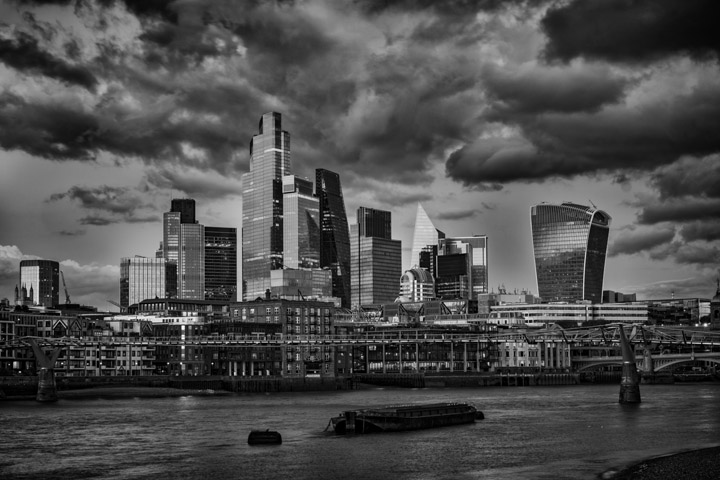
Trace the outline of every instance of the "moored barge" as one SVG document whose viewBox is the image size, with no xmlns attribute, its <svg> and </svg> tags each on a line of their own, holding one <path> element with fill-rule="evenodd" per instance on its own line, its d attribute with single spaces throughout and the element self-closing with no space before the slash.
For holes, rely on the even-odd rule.
<svg viewBox="0 0 720 480">
<path fill-rule="evenodd" d="M 344 411 L 338 416 L 330 419 L 336 434 L 364 433 L 391 432 L 424 429 L 472 423 L 477 419 L 484 418 L 482 413 L 470 404 L 449 402 L 451 403 L 440 403 L 390 406 L 357 410 Z"/>
</svg>

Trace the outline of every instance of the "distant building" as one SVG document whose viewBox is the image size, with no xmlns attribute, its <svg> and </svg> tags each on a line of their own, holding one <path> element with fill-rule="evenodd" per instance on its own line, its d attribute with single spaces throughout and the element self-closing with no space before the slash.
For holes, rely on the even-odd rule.
<svg viewBox="0 0 720 480">
<path fill-rule="evenodd" d="M 431 274 L 427 270 L 419 268 L 415 268 L 406 271 L 401 278 L 400 283 L 400 297 L 410 302 L 421 302 L 435 299 L 435 282 Z"/>
<path fill-rule="evenodd" d="M 171 212 L 180 213 L 180 222 L 184 224 L 192 224 L 197 223 L 196 218 L 196 203 L 194 199 L 185 198 L 183 199 L 171 199 Z"/>
<path fill-rule="evenodd" d="M 198 299 L 203 299 L 205 294 L 205 253 L 204 226 L 196 222 L 194 211 L 195 202 L 191 199 L 175 199 L 173 207 L 181 211 L 174 211 L 163 213 L 163 255 L 166 260 L 177 262 L 177 294 L 179 298 Z M 183 218 L 187 220 L 193 219 L 194 223 L 182 223 Z"/>
<path fill-rule="evenodd" d="M 284 269 L 271 271 L 271 298 L 300 300 L 305 299 L 309 299 L 325 301 L 334 301 L 332 294 L 332 280 L 331 271 L 324 269 Z"/>
<path fill-rule="evenodd" d="M 372 304 L 389 303 L 394 301 L 399 294 L 398 281 L 402 272 L 401 242 L 390 238 L 391 227 L 390 220 L 390 212 L 363 207 L 359 207 L 358 212 L 358 223 L 350 228 L 351 266 L 351 302 L 353 306 Z"/>
<path fill-rule="evenodd" d="M 250 170 L 242 175 L 243 216 L 242 221 L 242 298 L 246 300 L 265 296 L 265 292 L 270 289 L 270 271 L 283 268 L 283 201 L 281 178 L 290 173 L 290 134 L 282 129 L 282 118 L 280 113 L 270 112 L 262 116 L 259 125 L 259 133 L 253 137 L 250 143 Z"/>
<path fill-rule="evenodd" d="M 313 182 L 291 175 L 284 175 L 282 179 L 283 231 L 283 268 L 302 269 L 320 268 L 320 236 L 319 199 L 313 195 Z"/>
<path fill-rule="evenodd" d="M 419 202 L 417 208 L 410 262 L 410 268 L 417 267 L 428 268 L 420 263 L 429 263 L 423 260 L 421 256 L 423 251 L 429 247 L 437 247 L 439 240 L 445 238 L 445 234 L 435 227 L 424 209 Z"/>
<path fill-rule="evenodd" d="M 643 324 L 648 321 L 649 309 L 647 303 L 627 304 L 616 304 L 566 303 L 560 302 L 558 303 L 528 304 L 510 304 L 490 306 L 490 313 L 510 312 L 517 313 L 515 317 L 523 319 L 524 323 L 536 326 L 541 326 L 561 322 L 566 322 L 578 327 L 590 322 L 623 323 Z"/>
<path fill-rule="evenodd" d="M 720 278 L 717 282 L 717 287 L 715 296 L 711 299 L 710 304 L 710 325 L 711 329 L 716 330 L 720 330 Z"/>
<path fill-rule="evenodd" d="M 20 264 L 19 281 L 19 285 L 16 289 L 16 299 L 20 304 L 27 305 L 38 305 L 51 308 L 59 304 L 59 262 L 50 260 L 21 260 Z"/>
<path fill-rule="evenodd" d="M 603 290 L 602 295 L 602 303 L 616 303 L 633 302 L 637 301 L 637 297 L 635 293 L 631 294 L 626 294 L 609 290 Z"/>
<path fill-rule="evenodd" d="M 122 258 L 120 262 L 120 307 L 125 312 L 130 305 L 141 303 L 145 299 L 164 298 L 173 298 L 177 296 L 177 263 L 163 258 L 149 258 L 136 256 Z"/>
<path fill-rule="evenodd" d="M 231 302 L 237 301 L 237 228 L 232 228 L 206 226 L 204 231 L 205 251 L 205 289 L 204 300 L 221 300 Z"/>
<path fill-rule="evenodd" d="M 447 253 L 445 254 L 439 254 L 437 258 L 437 274 L 436 289 L 438 298 L 443 299 L 471 299 L 471 259 L 469 253 Z"/>
<path fill-rule="evenodd" d="M 320 242 L 320 267 L 330 269 L 332 277 L 332 295 L 341 299 L 342 306 L 346 308 L 350 307 L 350 244 L 348 223 L 339 175 L 328 170 L 322 169 L 316 169 L 315 194 L 319 201 L 321 237 Z"/>
<path fill-rule="evenodd" d="M 467 295 L 474 300 L 480 295 L 488 293 L 488 238 L 484 235 L 477 235 L 469 237 L 450 237 L 439 239 L 439 247 L 438 256 L 464 254 L 467 258 L 467 276 L 466 281 L 468 285 Z"/>
<path fill-rule="evenodd" d="M 390 240 L 392 238 L 391 217 L 391 212 L 367 207 L 359 207 L 357 211 L 357 223 L 359 235 L 366 238 L 377 238 Z"/>
<path fill-rule="evenodd" d="M 601 303 L 605 261 L 611 217 L 606 213 L 596 208 L 566 202 L 560 205 L 548 204 L 540 204 L 531 207 L 531 223 L 538 292 L 543 302 L 576 301 L 588 300 L 594 303 Z"/>
</svg>

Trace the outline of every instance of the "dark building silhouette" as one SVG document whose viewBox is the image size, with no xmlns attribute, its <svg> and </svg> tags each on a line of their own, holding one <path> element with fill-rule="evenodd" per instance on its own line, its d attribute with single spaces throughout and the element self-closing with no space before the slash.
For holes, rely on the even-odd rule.
<svg viewBox="0 0 720 480">
<path fill-rule="evenodd" d="M 361 237 L 369 237 L 386 239 L 390 240 L 392 238 L 391 225 L 391 212 L 367 207 L 359 207 L 357 211 L 357 218 L 358 232 Z"/>
<path fill-rule="evenodd" d="M 171 212 L 176 212 L 181 214 L 180 219 L 180 223 L 185 224 L 192 224 L 196 223 L 195 208 L 196 204 L 194 199 L 171 199 Z"/>
<path fill-rule="evenodd" d="M 594 303 L 601 303 L 605 261 L 611 217 L 607 213 L 596 208 L 567 202 L 560 205 L 550 204 L 541 204 L 531 207 L 531 222 L 538 291 L 543 302 L 575 301 L 588 300 Z"/>
<path fill-rule="evenodd" d="M 332 270 L 332 295 L 341 299 L 342 307 L 349 308 L 351 291 L 350 280 L 350 249 L 349 230 L 339 174 L 323 169 L 316 169 L 315 194 L 319 201 L 321 232 L 320 247 L 320 266 Z"/>
<path fill-rule="evenodd" d="M 237 301 L 237 228 L 205 227 L 205 233 L 204 237 L 205 245 L 205 300 L 212 300 Z"/>
</svg>

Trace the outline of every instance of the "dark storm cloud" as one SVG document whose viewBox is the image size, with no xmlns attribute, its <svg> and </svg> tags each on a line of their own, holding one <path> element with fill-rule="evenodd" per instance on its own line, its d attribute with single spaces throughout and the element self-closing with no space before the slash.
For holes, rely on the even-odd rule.
<svg viewBox="0 0 720 480">
<path fill-rule="evenodd" d="M 483 74 L 484 83 L 495 109 L 504 112 L 512 112 L 516 114 L 534 114 L 546 112 L 594 112 L 604 105 L 619 102 L 623 97 L 630 80 L 614 75 L 607 66 L 593 65 L 582 68 L 538 67 L 514 70 L 506 67 L 486 67 Z"/>
<path fill-rule="evenodd" d="M 454 220 L 460 220 L 469 219 L 478 215 L 479 211 L 475 209 L 467 209 L 469 210 L 447 211 L 438 213 L 435 217 L 440 220 L 445 220 L 449 221 Z"/>
<path fill-rule="evenodd" d="M 80 208 L 94 212 L 80 219 L 79 224 L 86 225 L 102 226 L 120 222 L 135 223 L 158 221 L 160 217 L 156 215 L 150 215 L 142 213 L 143 210 L 153 210 L 154 206 L 141 198 L 140 192 L 127 187 L 115 187 L 104 185 L 97 187 L 86 187 L 74 186 L 64 193 L 53 194 L 45 201 L 51 203 L 66 199 L 79 202 Z"/>
<path fill-rule="evenodd" d="M 702 240 L 710 242 L 720 240 L 720 218 L 713 220 L 693 221 L 682 226 L 680 230 L 680 234 L 684 240 L 688 242 L 698 240 Z"/>
<path fill-rule="evenodd" d="M 665 202 L 660 202 L 653 204 L 644 206 L 638 216 L 638 222 L 642 224 L 654 224 L 662 222 L 683 222 L 697 220 L 708 220 L 720 218 L 720 198 L 712 199 L 707 199 L 692 197 L 684 197 Z"/>
<path fill-rule="evenodd" d="M 568 61 L 579 56 L 604 60 L 626 62 L 645 62 L 676 54 L 688 54 L 697 58 L 712 56 L 716 58 L 720 52 L 720 37 L 717 33 L 717 20 L 720 16 L 720 5 L 716 0 L 668 1 L 646 0 L 606 0 L 602 1 L 575 1 L 548 11 L 541 24 L 548 38 L 545 54 L 550 58 Z"/>
<path fill-rule="evenodd" d="M 92 91 L 97 86 L 97 80 L 88 69 L 70 64 L 41 49 L 36 39 L 20 31 L 14 39 L 8 39 L 0 38 L 0 61 L 17 70 L 28 73 L 36 73 L 68 83 L 81 86 Z"/>
<path fill-rule="evenodd" d="M 541 0 L 478 0 L 474 1 L 462 0 L 449 0 L 445 1 L 429 0 L 355 0 L 354 3 L 370 14 L 378 14 L 389 10 L 393 11 L 404 12 L 410 10 L 416 11 L 429 9 L 435 12 L 443 15 L 456 16 L 462 17 L 484 11 L 494 11 L 505 8 L 509 5 L 514 4 L 536 5 L 546 3 Z"/>
<path fill-rule="evenodd" d="M 720 198 L 720 155 L 712 155 L 700 159 L 687 157 L 671 164 L 657 169 L 651 176 L 651 184 L 663 199 L 686 196 L 702 196 L 710 198 Z"/>
<path fill-rule="evenodd" d="M 720 249 L 715 245 L 703 243 L 692 243 L 688 244 L 679 242 L 672 242 L 649 252 L 649 258 L 662 261 L 670 258 L 679 264 L 683 264 L 703 266 L 711 265 L 720 263 Z"/>
<path fill-rule="evenodd" d="M 149 184 L 155 187 L 163 189 L 169 189 L 182 192 L 189 197 L 201 199 L 218 199 L 225 198 L 229 195 L 241 195 L 241 183 L 239 178 L 226 177 L 222 176 L 213 177 L 197 175 L 197 172 L 180 171 L 167 168 L 160 168 L 147 171 L 146 179 Z"/>
<path fill-rule="evenodd" d="M 675 236 L 675 229 L 671 227 L 659 228 L 661 229 L 643 230 L 633 228 L 624 230 L 619 233 L 619 237 L 612 241 L 608 251 L 608 256 L 615 256 L 624 254 L 629 255 L 650 250 L 656 247 L 670 244 Z"/>
<path fill-rule="evenodd" d="M 64 236 L 68 236 L 72 237 L 77 236 L 81 236 L 86 234 L 86 230 L 75 230 L 71 231 L 67 230 L 62 230 L 56 233 L 60 234 L 58 235 Z"/>
<path fill-rule="evenodd" d="M 628 170 L 651 170 L 660 165 L 671 163 L 683 155 L 705 156 L 720 151 L 720 137 L 715 132 L 720 131 L 720 85 L 703 81 L 689 92 L 669 98 L 663 103 L 651 104 L 638 108 L 612 106 L 595 113 L 549 113 L 531 116 L 495 109 L 486 114 L 486 120 L 519 127 L 523 137 L 480 139 L 457 150 L 445 162 L 448 176 L 467 185 L 479 183 L 517 181 L 541 181 L 546 178 Z"/>
<path fill-rule="evenodd" d="M 431 194 L 419 192 L 412 193 L 398 190 L 383 190 L 375 194 L 375 199 L 382 207 L 379 208 L 385 209 L 393 207 L 401 207 L 407 205 L 425 202 L 434 199 Z"/>
</svg>

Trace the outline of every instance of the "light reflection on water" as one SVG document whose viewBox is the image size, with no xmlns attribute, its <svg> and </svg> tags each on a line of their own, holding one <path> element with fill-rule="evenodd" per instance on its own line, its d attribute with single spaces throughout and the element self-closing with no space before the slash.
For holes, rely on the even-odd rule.
<svg viewBox="0 0 720 480">
<path fill-rule="evenodd" d="M 596 478 L 603 471 L 652 456 L 717 444 L 720 438 L 720 384 L 694 385 L 643 385 L 641 405 L 618 405 L 618 385 L 589 385 L 566 387 L 513 387 L 466 389 L 378 389 L 344 392 L 293 393 L 202 397 L 63 400 L 51 405 L 29 402 L 0 402 L 0 479 L 42 478 L 151 479 L 190 478 L 268 478 L 319 479 L 356 478 L 439 479 Z M 484 412 L 486 419 L 470 425 L 403 433 L 350 436 L 336 436 L 325 430 L 330 417 L 345 409 L 374 405 L 432 401 L 470 401 Z M 246 436 L 252 428 L 278 429 L 284 437 L 282 446 L 250 447 Z"/>
</svg>

